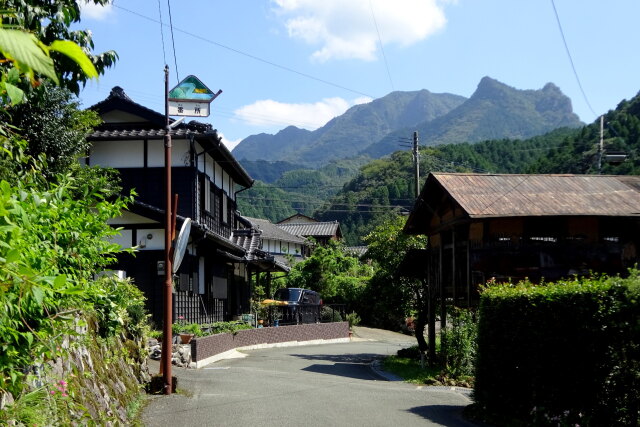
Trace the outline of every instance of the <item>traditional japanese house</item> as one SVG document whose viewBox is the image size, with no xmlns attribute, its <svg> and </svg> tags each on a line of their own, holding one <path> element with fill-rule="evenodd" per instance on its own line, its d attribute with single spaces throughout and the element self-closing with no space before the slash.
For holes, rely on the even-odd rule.
<svg viewBox="0 0 640 427">
<path fill-rule="evenodd" d="M 592 272 L 623 275 L 639 261 L 638 250 L 640 243 L 640 176 L 557 175 L 517 175 L 432 173 L 428 177 L 404 228 L 404 233 L 428 235 L 428 249 L 408 254 L 404 264 L 405 274 L 424 279 L 439 296 L 461 307 L 477 303 L 478 286 L 490 280 L 503 281 L 516 281 L 527 278 L 535 282 L 549 281 Z"/>
<path fill-rule="evenodd" d="M 232 239 L 233 230 L 244 228 L 236 210 L 236 193 L 252 186 L 253 180 L 233 157 L 211 125 L 195 122 L 177 124 L 172 130 L 172 191 L 178 195 L 177 216 L 177 231 L 187 217 L 193 220 L 186 254 L 174 280 L 173 318 L 202 323 L 225 320 L 249 311 L 250 286 L 249 281 L 249 267 L 260 260 L 260 254 L 253 254 L 252 259 L 247 258 L 247 249 Z M 111 222 L 112 226 L 123 228 L 116 240 L 122 247 L 135 249 L 134 254 L 121 254 L 114 269 L 123 270 L 147 296 L 149 309 L 155 322 L 159 325 L 163 308 L 162 289 L 164 277 L 164 191 L 163 187 L 165 116 L 132 101 L 121 88 L 115 87 L 105 100 L 91 107 L 98 112 L 104 121 L 88 138 L 92 146 L 86 160 L 86 165 L 98 165 L 117 169 L 121 175 L 123 191 L 126 195 L 132 188 L 136 193 L 135 202 L 122 215 Z"/>
<path fill-rule="evenodd" d="M 338 221 L 331 221 L 323 222 L 302 214 L 296 214 L 278 222 L 276 225 L 283 230 L 291 234 L 305 238 L 313 238 L 319 245 L 325 245 L 330 241 L 338 241 L 342 239 L 342 232 Z"/>
</svg>

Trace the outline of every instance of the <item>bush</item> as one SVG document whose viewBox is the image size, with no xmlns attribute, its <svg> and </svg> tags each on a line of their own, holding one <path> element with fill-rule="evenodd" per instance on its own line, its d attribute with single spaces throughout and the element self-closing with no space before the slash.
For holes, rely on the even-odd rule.
<svg viewBox="0 0 640 427">
<path fill-rule="evenodd" d="M 498 413 L 501 419 L 506 416 L 519 422 L 541 424 L 638 425 L 640 411 L 640 274 L 633 270 L 628 280 L 617 277 L 578 280 L 540 286 L 522 283 L 516 286 L 504 285 L 488 288 L 481 295 L 479 318 L 475 398 L 477 409 L 487 414 Z"/>
<path fill-rule="evenodd" d="M 445 373 L 455 379 L 472 376 L 475 374 L 475 364 L 477 348 L 477 323 L 475 317 L 475 313 L 470 310 L 452 308 L 449 314 L 450 327 L 447 328 L 442 335 L 442 346 L 445 350 Z"/>
<path fill-rule="evenodd" d="M 361 320 L 357 313 L 353 312 L 350 313 L 346 315 L 346 319 L 349 324 L 349 328 L 351 329 L 355 326 L 359 324 Z"/>
<path fill-rule="evenodd" d="M 333 309 L 329 306 L 323 306 L 321 310 L 321 321 L 326 323 L 331 322 L 341 322 L 344 320 L 343 319 L 339 311 Z"/>
</svg>

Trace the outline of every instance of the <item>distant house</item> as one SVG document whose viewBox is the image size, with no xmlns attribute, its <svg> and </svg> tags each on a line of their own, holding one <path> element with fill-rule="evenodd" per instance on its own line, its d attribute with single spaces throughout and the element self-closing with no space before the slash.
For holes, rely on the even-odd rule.
<svg viewBox="0 0 640 427">
<path fill-rule="evenodd" d="M 236 193 L 251 186 L 253 180 L 225 147 L 216 131 L 210 125 L 194 122 L 178 124 L 172 131 L 172 190 L 178 195 L 177 222 L 178 231 L 186 218 L 193 219 L 186 255 L 176 275 L 173 312 L 174 318 L 183 317 L 185 321 L 202 323 L 225 320 L 249 311 L 251 273 L 263 269 L 280 267 L 261 258 L 262 253 L 249 251 L 237 240 L 233 241 L 234 231 L 244 227 L 236 209 Z M 124 271 L 146 295 L 149 309 L 156 324 L 160 324 L 163 310 L 162 287 L 164 280 L 164 154 L 165 116 L 132 101 L 121 88 L 115 87 L 106 99 L 90 108 L 98 112 L 104 121 L 87 139 L 92 144 L 85 161 L 87 165 L 98 165 L 118 169 L 124 192 L 134 189 L 137 194 L 135 203 L 118 218 L 111 221 L 111 225 L 123 228 L 115 241 L 125 248 L 135 247 L 135 255 L 121 254 L 113 268 Z"/>
<path fill-rule="evenodd" d="M 342 239 L 342 233 L 338 221 L 322 222 L 301 214 L 297 214 L 280 221 L 275 225 L 291 234 L 307 238 L 313 238 L 318 244 L 323 245 L 327 244 L 330 240 L 338 241 Z"/>
<path fill-rule="evenodd" d="M 292 257 L 294 263 L 305 258 L 310 254 L 311 250 L 310 242 L 303 237 L 291 233 L 265 219 L 244 217 L 251 225 L 251 227 L 260 231 L 260 240 L 259 247 L 261 250 L 274 256 L 277 261 L 285 265 L 288 263 L 287 258 L 288 256 Z"/>
<path fill-rule="evenodd" d="M 432 173 L 428 177 L 404 228 L 404 233 L 429 236 L 427 250 L 409 253 L 403 265 L 407 274 L 423 278 L 440 296 L 460 306 L 476 303 L 478 286 L 491 279 L 502 281 L 528 278 L 535 282 L 542 280 L 550 281 L 592 271 L 611 274 L 623 274 L 640 260 L 638 253 L 640 246 L 640 176 L 448 174 Z"/>
</svg>

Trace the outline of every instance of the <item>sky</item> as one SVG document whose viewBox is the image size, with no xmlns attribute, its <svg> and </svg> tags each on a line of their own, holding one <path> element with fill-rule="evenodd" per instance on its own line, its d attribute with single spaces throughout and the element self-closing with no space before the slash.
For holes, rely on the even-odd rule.
<svg viewBox="0 0 640 427">
<path fill-rule="evenodd" d="M 517 89 L 540 89 L 550 81 L 572 100 L 573 110 L 587 124 L 640 91 L 637 19 L 640 15 L 640 0 L 370 0 L 116 0 L 104 8 L 93 5 L 83 7 L 79 28 L 92 30 L 96 53 L 114 49 L 120 58 L 99 80 L 88 83 L 79 96 L 83 106 L 88 107 L 106 98 L 114 86 L 120 86 L 134 102 L 164 113 L 164 66 L 169 65 L 170 88 L 189 75 L 196 75 L 212 92 L 223 91 L 211 104 L 211 116 L 197 120 L 213 124 L 230 150 L 248 135 L 277 132 L 289 125 L 314 130 L 353 106 L 398 91 L 426 90 L 471 97 L 482 77 L 489 76 Z"/>
</svg>

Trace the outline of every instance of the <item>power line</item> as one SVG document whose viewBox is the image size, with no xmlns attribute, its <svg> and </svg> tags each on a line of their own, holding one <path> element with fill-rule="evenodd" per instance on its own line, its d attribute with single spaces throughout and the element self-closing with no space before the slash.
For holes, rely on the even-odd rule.
<svg viewBox="0 0 640 427">
<path fill-rule="evenodd" d="M 389 80 L 391 85 L 392 91 L 396 91 L 395 90 L 388 63 L 381 38 L 380 33 L 375 15 L 373 7 L 371 0 L 369 0 L 369 4 L 373 20 L 378 37 L 378 39 L 380 46 L 385 65 Z"/>
<path fill-rule="evenodd" d="M 235 53 L 289 72 L 331 86 L 356 94 L 371 98 L 375 98 L 372 95 L 334 83 L 329 81 L 291 68 L 268 60 L 248 53 L 212 40 L 206 38 L 182 29 L 176 27 L 172 27 L 176 31 L 205 42 L 230 51 Z M 152 22 L 159 23 L 157 20 L 119 5 L 113 5 L 113 6 L 128 13 L 132 14 Z"/>
<path fill-rule="evenodd" d="M 158 10 L 160 22 L 160 29 L 162 45 L 163 57 L 164 64 L 167 64 L 166 57 L 163 28 L 162 16 L 161 5 L 160 0 L 157 0 L 158 6 Z"/>
<path fill-rule="evenodd" d="M 170 0 L 167 0 L 168 9 L 170 22 L 170 26 L 172 43 L 173 50 L 174 62 L 176 70 L 176 79 L 179 84 L 180 78 L 179 80 L 179 75 L 176 52 L 174 35 L 172 19 L 171 7 Z"/>
<path fill-rule="evenodd" d="M 584 90 L 580 80 L 568 46 L 561 23 L 555 4 L 554 0 L 551 1 L 556 19 L 560 32 L 565 48 L 567 54 L 575 77 L 577 81 L 580 90 L 587 105 L 593 114 L 596 116 L 598 115 L 594 110 L 591 105 Z"/>
</svg>

